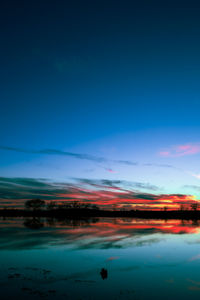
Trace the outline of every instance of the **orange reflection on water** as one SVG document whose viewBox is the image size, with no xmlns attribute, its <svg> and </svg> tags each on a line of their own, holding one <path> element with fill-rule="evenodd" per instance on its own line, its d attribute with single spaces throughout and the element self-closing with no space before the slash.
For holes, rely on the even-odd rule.
<svg viewBox="0 0 200 300">
<path fill-rule="evenodd" d="M 19 244 L 20 240 L 23 246 L 26 243 L 36 244 L 36 246 L 46 244 L 61 245 L 69 245 L 80 248 L 101 248 L 124 247 L 131 245 L 142 245 L 140 243 L 159 242 L 164 234 L 172 235 L 195 234 L 200 234 L 200 221 L 168 220 L 151 220 L 143 219 L 121 218 L 109 218 L 77 219 L 65 219 L 61 220 L 40 218 L 30 218 L 26 219 L 20 218 L 15 219 L 11 218 L 7 219 L 0 219 L 0 245 L 10 245 L 10 240 Z"/>
<path fill-rule="evenodd" d="M 163 220 L 146 220 L 126 218 L 127 219 L 117 218 L 104 218 L 99 220 L 96 222 L 91 222 L 90 224 L 86 224 L 67 226 L 60 228 L 63 234 L 70 235 L 72 239 L 76 240 L 85 239 L 99 239 L 106 238 L 107 241 L 117 241 L 122 240 L 127 238 L 131 238 L 144 236 L 148 236 L 154 234 L 196 234 L 200 233 L 200 222 L 196 221 L 192 221 L 170 220 L 169 221 Z"/>
</svg>

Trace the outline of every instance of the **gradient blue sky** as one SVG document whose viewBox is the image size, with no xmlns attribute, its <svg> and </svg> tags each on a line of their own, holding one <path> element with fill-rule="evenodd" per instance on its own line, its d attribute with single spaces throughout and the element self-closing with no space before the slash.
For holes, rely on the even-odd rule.
<svg viewBox="0 0 200 300">
<path fill-rule="evenodd" d="M 3 1 L 0 13 L 1 59 L 0 120 L 0 173 L 2 177 L 22 177 L 51 179 L 55 181 L 67 181 L 77 178 L 124 180 L 156 185 L 159 193 L 175 193 L 199 195 L 200 188 L 199 184 L 200 176 L 199 160 L 200 156 L 200 123 L 199 119 L 200 103 L 200 4 L 196 1 L 34 1 L 9 1 Z M 50 149 L 84 155 L 80 157 L 58 153 L 49 154 L 45 149 Z M 91 155 L 101 159 L 84 159 L 85 155 Z M 10 151 L 2 147 L 11 147 Z M 129 162 L 124 164 L 121 160 Z"/>
</svg>

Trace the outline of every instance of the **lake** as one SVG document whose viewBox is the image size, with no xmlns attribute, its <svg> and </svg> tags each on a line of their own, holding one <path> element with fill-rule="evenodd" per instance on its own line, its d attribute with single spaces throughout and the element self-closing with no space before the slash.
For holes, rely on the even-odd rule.
<svg viewBox="0 0 200 300">
<path fill-rule="evenodd" d="M 200 299 L 200 225 L 199 221 L 163 220 L 154 220 L 111 218 L 98 218 L 78 220 L 69 220 L 8 218 L 4 219 L 0 218 L 0 275 L 1 299 L 65 299 L 76 300 L 100 299 Z"/>
</svg>

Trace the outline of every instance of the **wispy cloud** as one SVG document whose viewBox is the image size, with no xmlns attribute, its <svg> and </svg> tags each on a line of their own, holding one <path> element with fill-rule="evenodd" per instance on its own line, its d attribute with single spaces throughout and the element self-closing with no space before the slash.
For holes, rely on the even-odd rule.
<svg viewBox="0 0 200 300">
<path fill-rule="evenodd" d="M 0 206 L 22 207 L 27 199 L 40 198 L 50 202 L 52 200 L 60 202 L 74 201 L 79 200 L 86 203 L 91 203 L 99 206 L 102 208 L 110 209 L 114 206 L 119 208 L 136 209 L 160 209 L 167 205 L 170 208 L 177 208 L 182 204 L 190 205 L 192 203 L 196 202 L 196 198 L 194 196 L 181 194 L 157 194 L 159 188 L 148 183 L 136 182 L 129 182 L 117 180 L 113 181 L 104 179 L 100 180 L 82 179 L 75 179 L 70 182 L 55 182 L 43 179 L 25 178 L 18 178 L 0 177 Z"/>
<path fill-rule="evenodd" d="M 110 168 L 105 168 L 106 171 L 110 173 L 116 173 L 118 172 Z"/>
<path fill-rule="evenodd" d="M 197 179 L 200 179 L 200 174 L 198 173 L 188 172 L 188 174 L 189 174 Z"/>
<path fill-rule="evenodd" d="M 83 178 L 77 179 L 79 178 L 73 178 L 77 181 L 82 184 L 85 184 L 91 186 L 95 186 L 99 188 L 107 188 L 105 187 L 113 188 L 117 188 L 121 190 L 129 190 L 133 189 L 146 190 L 157 191 L 161 190 L 161 188 L 157 186 L 153 185 L 149 183 L 143 182 L 138 182 L 123 180 L 119 180 L 101 179 L 96 180 L 94 179 L 87 179 Z"/>
<path fill-rule="evenodd" d="M 185 188 L 189 189 L 187 188 L 192 189 L 198 191 L 200 191 L 200 186 L 194 185 L 184 185 L 183 188 Z"/>
<path fill-rule="evenodd" d="M 4 146 L 0 146 L 0 150 L 8 151 L 12 151 L 22 153 L 32 154 L 49 155 L 53 155 L 71 157 L 76 159 L 92 161 L 98 163 L 113 163 L 130 166 L 136 166 L 155 167 L 168 168 L 177 169 L 177 168 L 171 165 L 167 164 L 147 163 L 143 163 L 141 164 L 137 162 L 128 160 L 114 160 L 103 157 L 96 156 L 94 155 L 77 153 L 59 150 L 57 149 L 41 149 L 37 150 L 33 149 L 28 149 L 13 147 Z M 111 173 L 115 173 L 116 171 L 111 168 L 105 167 L 104 169 L 107 171 Z"/>
<path fill-rule="evenodd" d="M 88 154 L 84 154 L 76 153 L 65 151 L 54 149 L 42 149 L 38 150 L 30 149 L 19 148 L 3 146 L 0 146 L 1 151 L 2 150 L 19 152 L 31 154 L 40 154 L 53 155 L 66 156 L 75 158 L 83 160 L 87 160 L 92 161 L 99 163 L 103 163 L 110 162 L 127 165 L 130 165 L 134 166 L 139 164 L 136 162 L 125 160 L 111 160 L 104 157 L 93 156 L 93 155 Z"/>
<path fill-rule="evenodd" d="M 200 143 L 188 143 L 186 144 L 173 146 L 168 149 L 165 149 L 159 152 L 159 155 L 163 157 L 179 157 L 183 156 L 192 155 L 200 153 Z"/>
</svg>

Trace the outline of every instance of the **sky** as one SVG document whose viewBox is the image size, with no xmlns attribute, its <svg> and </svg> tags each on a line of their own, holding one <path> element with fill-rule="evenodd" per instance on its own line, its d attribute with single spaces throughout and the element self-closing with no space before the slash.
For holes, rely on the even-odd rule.
<svg viewBox="0 0 200 300">
<path fill-rule="evenodd" d="M 188 205 L 194 201 L 200 200 L 200 170 L 199 166 L 200 150 L 200 125 L 199 121 L 200 101 L 200 18 L 200 4 L 196 1 L 54 1 L 47 0 L 13 1 L 8 0 L 2 2 L 0 13 L 0 35 L 1 39 L 0 60 L 1 65 L 0 76 L 1 83 L 0 100 L 0 206 L 21 206 L 26 199 L 38 197 L 48 200 L 68 201 L 74 199 L 93 202 L 105 208 L 118 207 L 144 209 L 177 208 L 182 202 Z"/>
</svg>

